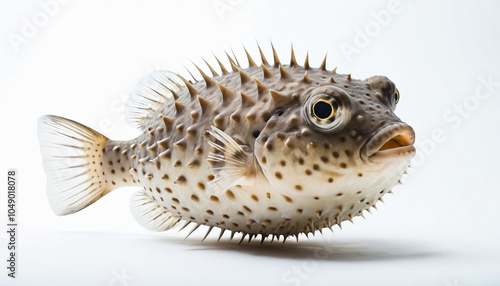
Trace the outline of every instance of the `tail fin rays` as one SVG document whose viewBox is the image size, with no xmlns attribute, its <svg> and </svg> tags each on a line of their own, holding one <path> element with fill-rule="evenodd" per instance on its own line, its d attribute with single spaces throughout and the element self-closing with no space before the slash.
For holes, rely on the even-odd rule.
<svg viewBox="0 0 500 286">
<path fill-rule="evenodd" d="M 85 126 L 71 120 L 51 115 L 45 115 L 38 120 L 38 133 L 44 169 L 47 176 L 47 193 L 51 209 L 58 215 L 65 215 L 74 213 L 92 204 L 111 191 L 111 186 L 107 184 L 104 178 L 102 168 L 103 152 L 108 140 L 105 136 Z"/>
</svg>

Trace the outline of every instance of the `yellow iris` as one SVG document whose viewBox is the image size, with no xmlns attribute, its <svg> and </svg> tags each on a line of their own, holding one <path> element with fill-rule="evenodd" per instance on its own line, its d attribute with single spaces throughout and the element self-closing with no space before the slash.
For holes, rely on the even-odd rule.
<svg viewBox="0 0 500 286">
<path fill-rule="evenodd" d="M 330 102 L 323 99 L 318 99 L 314 104 L 312 108 L 313 114 L 314 116 L 320 120 L 324 121 L 328 120 L 334 116 L 335 112 L 333 105 Z"/>
</svg>

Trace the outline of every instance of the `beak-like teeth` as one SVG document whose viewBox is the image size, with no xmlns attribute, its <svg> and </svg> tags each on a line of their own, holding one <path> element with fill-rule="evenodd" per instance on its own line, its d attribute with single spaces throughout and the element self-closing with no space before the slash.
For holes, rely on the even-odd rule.
<svg viewBox="0 0 500 286">
<path fill-rule="evenodd" d="M 391 149 L 408 146 L 412 145 L 409 134 L 400 134 L 393 137 L 383 144 L 378 151 L 381 151 Z"/>
<path fill-rule="evenodd" d="M 367 156 L 371 156 L 377 152 L 387 150 L 401 148 L 411 146 L 415 143 L 415 135 L 413 129 L 409 126 L 403 123 L 392 125 L 385 127 L 375 134 L 366 144 L 365 150 Z"/>
</svg>

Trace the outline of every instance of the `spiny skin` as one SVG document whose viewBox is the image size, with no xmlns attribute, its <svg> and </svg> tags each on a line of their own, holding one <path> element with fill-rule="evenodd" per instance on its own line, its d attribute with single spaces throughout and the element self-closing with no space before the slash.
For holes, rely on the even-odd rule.
<svg viewBox="0 0 500 286">
<path fill-rule="evenodd" d="M 261 234 L 263 239 L 268 235 L 287 236 L 314 232 L 360 215 L 383 197 L 400 179 L 415 151 L 411 145 L 414 140 L 413 130 L 394 115 L 393 95 L 396 91 L 393 83 L 385 77 L 377 76 L 361 81 L 326 69 L 325 62 L 318 68 L 311 68 L 306 60 L 305 66 L 298 66 L 293 51 L 290 65 L 281 65 L 275 52 L 275 64 L 270 66 L 264 57 L 262 66 L 257 66 L 249 56 L 249 68 L 242 69 L 230 58 L 232 73 L 221 66 L 223 75 L 210 77 L 201 72 L 204 80 L 191 83 L 186 81 L 145 117 L 137 119 L 144 128 L 140 136 L 129 141 L 108 141 L 103 150 L 102 174 L 105 179 L 101 186 L 110 190 L 125 186 L 144 186 L 145 199 L 150 198 L 172 214 L 169 218 L 172 226 L 181 220 L 251 235 Z M 252 182 L 251 186 L 237 185 L 218 195 L 210 189 L 210 183 L 216 176 L 212 168 L 219 163 L 209 160 L 209 152 L 218 153 L 209 143 L 217 141 L 211 132 L 213 126 L 227 134 L 252 154 L 253 172 L 245 177 Z M 317 126 L 311 114 L 312 98 L 333 99 L 339 105 L 336 128 L 326 131 Z M 394 146 L 384 144 L 391 141 Z"/>
<path fill-rule="evenodd" d="M 189 95 L 184 88 L 182 94 L 184 109 L 177 112 L 167 127 L 161 117 L 169 106 L 165 104 L 152 114 L 141 136 L 129 142 L 109 142 L 105 155 L 109 162 L 121 160 L 131 166 L 129 182 L 135 182 L 144 187 L 148 195 L 181 219 L 251 234 L 272 234 L 291 235 L 328 227 L 361 214 L 363 210 L 372 206 L 386 193 L 399 178 L 403 169 L 396 173 L 388 185 L 372 187 L 370 173 L 379 176 L 379 170 L 365 170 L 360 169 L 359 150 L 367 135 L 380 126 L 389 122 L 400 123 L 385 102 L 376 97 L 383 90 L 371 88 L 370 83 L 381 81 L 390 87 L 390 82 L 384 78 L 376 78 L 368 81 L 348 80 L 346 76 L 322 69 L 284 66 L 267 66 L 268 77 L 264 77 L 263 67 L 249 67 L 243 71 L 247 76 L 246 81 L 242 79 L 238 71 L 211 79 L 228 89 L 228 100 L 222 100 L 221 89 L 217 84 L 208 87 L 203 80 L 192 85 L 210 105 L 203 111 L 197 97 Z M 258 184 L 252 193 L 237 187 L 229 189 L 225 194 L 216 196 L 207 191 L 207 184 L 213 177 L 206 159 L 210 148 L 205 138 L 209 136 L 206 132 L 213 125 L 245 145 L 252 146 L 263 172 L 258 174 Z M 348 93 L 358 111 L 351 116 L 360 122 L 338 134 L 334 134 L 327 137 L 311 128 L 300 113 L 310 92 L 314 89 L 332 86 L 339 87 Z M 332 187 L 337 184 L 348 185 L 350 180 L 356 180 L 361 187 L 354 192 Z M 275 90 L 291 98 L 282 102 L 273 101 L 268 90 Z M 321 189 L 309 190 L 305 181 L 321 182 Z M 116 145 L 122 150 L 130 150 L 126 158 L 119 152 L 111 151 Z M 272 114 L 281 108 L 284 114 L 277 116 Z M 286 76 L 280 76 L 280 69 L 286 69 Z M 253 77 L 260 81 L 262 90 L 258 90 L 258 85 Z M 249 98 L 244 103 L 240 93 Z M 306 71 L 309 80 L 303 80 Z M 107 168 L 113 170 L 112 165 Z"/>
</svg>

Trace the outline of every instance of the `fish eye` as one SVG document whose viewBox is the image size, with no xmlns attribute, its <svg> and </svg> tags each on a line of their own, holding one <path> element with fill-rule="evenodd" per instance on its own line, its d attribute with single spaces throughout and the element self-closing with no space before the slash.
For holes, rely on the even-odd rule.
<svg viewBox="0 0 500 286">
<path fill-rule="evenodd" d="M 305 111 L 307 112 L 307 117 L 308 121 L 313 128 L 319 131 L 324 132 L 330 132 L 335 130 L 342 125 L 342 120 L 340 110 L 341 109 L 337 100 L 333 97 L 329 95 L 325 94 L 319 94 L 309 99 L 305 107 Z"/>
<path fill-rule="evenodd" d="M 397 88 L 396 87 L 393 97 L 393 103 L 396 104 L 399 102 L 400 98 L 400 94 Z"/>
<path fill-rule="evenodd" d="M 312 114 L 318 119 L 324 121 L 331 119 L 335 114 L 337 108 L 338 110 L 338 104 L 335 102 L 332 103 L 326 100 L 322 99 L 319 99 L 313 104 L 312 109 Z"/>
</svg>

